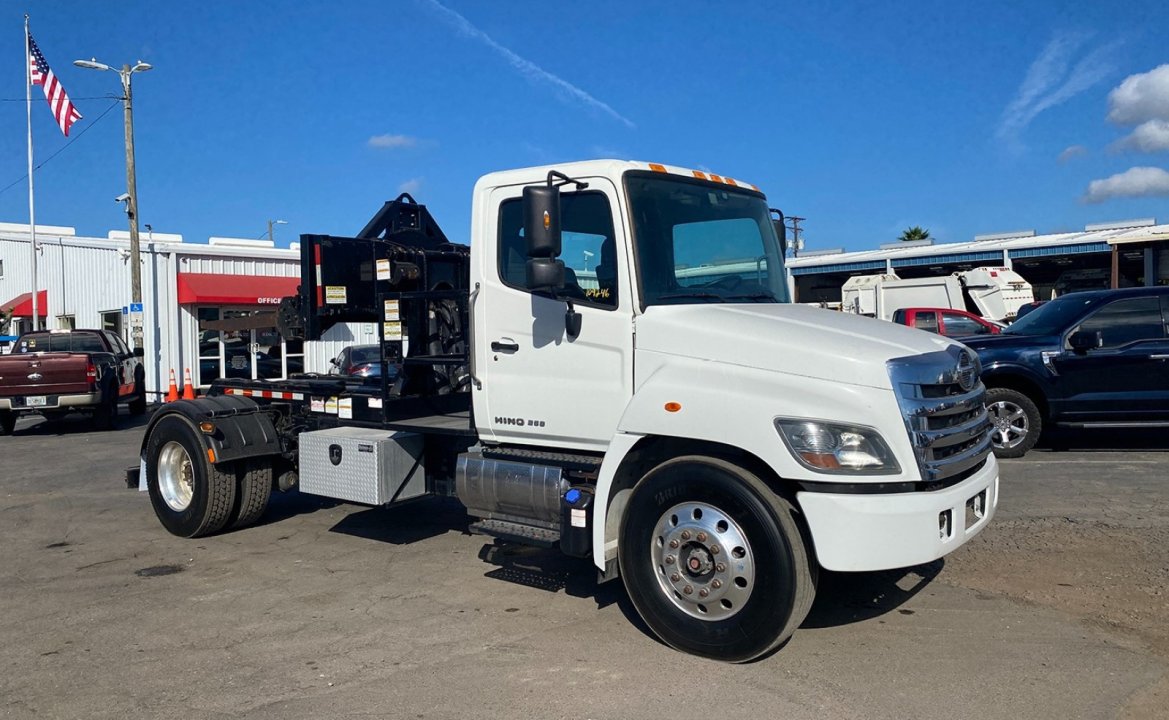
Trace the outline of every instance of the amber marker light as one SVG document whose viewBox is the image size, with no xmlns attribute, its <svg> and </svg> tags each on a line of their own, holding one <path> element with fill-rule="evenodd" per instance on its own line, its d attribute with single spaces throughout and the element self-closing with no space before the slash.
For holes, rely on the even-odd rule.
<svg viewBox="0 0 1169 720">
<path fill-rule="evenodd" d="M 543 225 L 546 230 L 550 228 L 551 220 L 550 215 L 548 211 L 544 211 L 543 216 Z"/>
<path fill-rule="evenodd" d="M 668 412 L 673 413 L 679 412 L 682 408 L 682 404 L 675 402 L 668 402 L 664 405 L 664 409 Z"/>
<path fill-rule="evenodd" d="M 214 449 L 208 447 L 207 451 L 207 456 L 209 461 L 213 464 L 216 462 L 216 457 Z"/>
<path fill-rule="evenodd" d="M 649 166 L 650 169 L 656 172 L 665 173 L 667 172 L 666 168 L 662 164 L 650 163 Z"/>
<path fill-rule="evenodd" d="M 215 432 L 215 428 L 214 424 L 210 422 L 204 421 L 199 424 L 199 428 L 203 433 L 207 434 L 211 434 Z"/>
</svg>

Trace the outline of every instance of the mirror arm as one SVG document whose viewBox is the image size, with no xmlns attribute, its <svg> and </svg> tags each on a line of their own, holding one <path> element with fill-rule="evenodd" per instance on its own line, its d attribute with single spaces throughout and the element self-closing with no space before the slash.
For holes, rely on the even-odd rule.
<svg viewBox="0 0 1169 720">
<path fill-rule="evenodd" d="M 562 173 L 553 170 L 548 172 L 547 181 L 548 187 L 554 187 L 567 184 L 575 184 L 578 190 L 582 190 L 588 188 L 588 183 L 577 179 L 572 178 Z M 554 178 L 559 180 L 561 182 L 554 182 Z"/>
</svg>

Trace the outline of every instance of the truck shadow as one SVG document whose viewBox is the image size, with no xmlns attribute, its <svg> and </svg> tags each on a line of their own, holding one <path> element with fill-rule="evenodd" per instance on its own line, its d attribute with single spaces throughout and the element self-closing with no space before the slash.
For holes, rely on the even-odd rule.
<svg viewBox="0 0 1169 720">
<path fill-rule="evenodd" d="M 1169 451 L 1169 435 L 1164 428 L 1137 429 L 1127 428 L 1102 428 L 1090 429 L 1052 428 L 1045 431 L 1033 452 L 1100 451 L 1133 450 L 1156 451 Z"/>
<path fill-rule="evenodd" d="M 123 407 L 120 412 L 115 426 L 112 430 L 100 431 L 95 429 L 91 418 L 83 414 L 75 413 L 51 420 L 40 416 L 27 416 L 19 420 L 13 436 L 37 437 L 78 435 L 88 433 L 103 434 L 123 431 L 140 430 L 146 426 L 150 418 L 149 413 L 141 416 L 129 416 Z"/>
<path fill-rule="evenodd" d="M 329 529 L 328 531 L 396 545 L 403 545 L 442 535 L 453 530 L 465 533 L 469 520 L 464 507 L 453 498 L 437 497 L 424 497 L 388 508 L 369 508 L 358 510 L 348 515 Z M 330 507 L 343 503 L 313 496 L 302 495 L 314 510 L 324 506 L 319 503 L 330 503 Z M 304 512 L 303 507 L 297 514 Z"/>
<path fill-rule="evenodd" d="M 901 569 L 877 572 L 855 573 L 830 572 L 821 570 L 816 599 L 808 616 L 800 628 L 829 628 L 870 620 L 896 610 L 930 584 L 944 568 L 944 561 L 940 559 L 927 564 Z M 902 613 L 911 614 L 912 610 L 901 610 Z"/>
</svg>

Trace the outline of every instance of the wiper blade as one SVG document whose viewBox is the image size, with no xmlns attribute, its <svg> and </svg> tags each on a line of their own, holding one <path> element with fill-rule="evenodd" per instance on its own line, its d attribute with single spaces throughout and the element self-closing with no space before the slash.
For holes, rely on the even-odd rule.
<svg viewBox="0 0 1169 720">
<path fill-rule="evenodd" d="M 657 300 L 692 298 L 704 299 L 723 300 L 724 296 L 718 294 L 706 292 L 688 292 L 684 293 L 674 293 L 657 296 Z"/>
<path fill-rule="evenodd" d="M 725 296 L 729 299 L 755 299 L 775 301 L 778 302 L 778 298 L 774 294 L 765 292 L 755 292 L 757 293 L 744 294 L 740 294 Z"/>
</svg>

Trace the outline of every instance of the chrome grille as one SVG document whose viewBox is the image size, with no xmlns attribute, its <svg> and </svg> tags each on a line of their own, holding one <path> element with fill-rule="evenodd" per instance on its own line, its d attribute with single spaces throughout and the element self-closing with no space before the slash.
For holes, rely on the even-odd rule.
<svg viewBox="0 0 1169 720">
<path fill-rule="evenodd" d="M 978 379 L 981 367 L 976 356 L 968 349 L 956 345 L 944 351 L 891 360 L 887 365 L 923 481 L 936 482 L 964 473 L 980 465 L 991 451 L 991 425 L 984 406 L 985 388 Z"/>
</svg>

